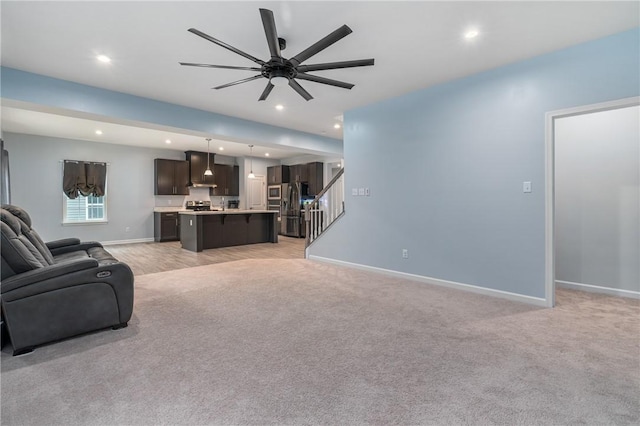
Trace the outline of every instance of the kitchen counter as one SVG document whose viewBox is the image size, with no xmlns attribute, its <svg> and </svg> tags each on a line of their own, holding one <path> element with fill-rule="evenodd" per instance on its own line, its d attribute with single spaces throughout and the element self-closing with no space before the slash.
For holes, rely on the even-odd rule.
<svg viewBox="0 0 640 426">
<path fill-rule="evenodd" d="M 250 210 L 228 209 L 223 211 L 179 211 L 180 223 L 180 239 L 182 248 L 192 251 L 197 252 L 207 249 L 268 242 L 278 243 L 278 233 L 277 212 L 266 210 Z"/>
<path fill-rule="evenodd" d="M 170 207 L 154 207 L 154 212 L 157 212 L 166 213 L 186 211 L 187 210 L 183 207 L 177 206 L 173 207 L 169 206 Z"/>
</svg>

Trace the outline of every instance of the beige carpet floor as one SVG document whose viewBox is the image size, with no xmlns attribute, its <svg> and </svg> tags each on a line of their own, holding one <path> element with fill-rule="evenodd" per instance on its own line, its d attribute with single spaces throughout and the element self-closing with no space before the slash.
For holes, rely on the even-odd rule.
<svg viewBox="0 0 640 426">
<path fill-rule="evenodd" d="M 640 420 L 640 307 L 638 301 L 571 291 L 559 291 L 557 308 L 548 309 L 305 260 L 247 260 L 137 276 L 134 315 L 127 329 L 100 332 L 41 347 L 27 356 L 11 357 L 6 347 L 1 356 L 2 425 L 206 425 L 282 424 L 293 425 L 433 424 L 510 425 L 565 424 L 638 424 Z"/>
</svg>

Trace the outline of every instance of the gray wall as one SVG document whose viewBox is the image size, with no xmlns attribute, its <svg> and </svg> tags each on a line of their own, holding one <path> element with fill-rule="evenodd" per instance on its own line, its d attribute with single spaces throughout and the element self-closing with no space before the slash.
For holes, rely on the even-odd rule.
<svg viewBox="0 0 640 426">
<path fill-rule="evenodd" d="M 148 238 L 153 238 L 153 210 L 156 203 L 154 195 L 154 158 L 184 159 L 184 153 L 174 150 L 137 148 L 128 146 L 18 134 L 4 132 L 5 148 L 10 152 L 12 197 L 12 203 L 26 209 L 32 218 L 34 227 L 45 241 L 68 237 L 77 237 L 83 240 L 113 241 Z M 62 165 L 59 161 L 66 159 L 109 162 L 107 172 L 108 224 L 62 225 L 63 204 L 62 181 Z"/>
<path fill-rule="evenodd" d="M 627 108 L 563 118 L 555 121 L 555 172 L 556 280 L 640 292 L 640 106 Z"/>
<path fill-rule="evenodd" d="M 340 261 L 477 286 L 541 299 L 545 298 L 545 199 L 544 195 L 545 157 L 545 112 L 633 96 L 640 94 L 640 32 L 636 29 L 350 111 L 345 113 L 344 140 L 346 215 L 310 247 L 308 254 Z M 371 196 L 351 196 L 351 187 L 370 187 Z M 525 194 L 522 190 L 524 180 L 532 182 L 534 192 Z M 409 249 L 409 259 L 401 258 L 402 249 Z"/>
</svg>

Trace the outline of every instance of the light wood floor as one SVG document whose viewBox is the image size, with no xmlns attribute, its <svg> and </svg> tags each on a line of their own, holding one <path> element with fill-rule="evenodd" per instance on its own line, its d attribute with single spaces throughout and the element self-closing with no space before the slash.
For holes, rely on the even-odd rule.
<svg viewBox="0 0 640 426">
<path fill-rule="evenodd" d="M 110 245 L 106 248 L 114 257 L 130 266 L 135 276 L 146 274 L 186 268 L 245 259 L 257 259 L 274 258 L 281 259 L 304 258 L 305 239 L 279 236 L 279 243 L 265 243 L 205 250 L 199 253 L 192 252 L 181 248 L 180 242 L 144 243 Z"/>
</svg>

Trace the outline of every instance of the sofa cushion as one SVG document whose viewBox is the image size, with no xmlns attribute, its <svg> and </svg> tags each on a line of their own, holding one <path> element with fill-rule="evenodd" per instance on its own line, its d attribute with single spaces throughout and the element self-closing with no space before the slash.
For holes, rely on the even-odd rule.
<svg viewBox="0 0 640 426">
<path fill-rule="evenodd" d="M 13 274 L 17 274 L 39 268 L 49 265 L 49 262 L 43 257 L 41 253 L 26 236 L 22 234 L 20 220 L 15 217 L 5 209 L 0 209 L 0 231 L 2 250 L 2 256 L 7 264 L 11 269 L 7 271 L 2 270 L 2 277 L 4 278 Z"/>
<path fill-rule="evenodd" d="M 49 265 L 54 264 L 54 259 L 48 247 L 38 234 L 31 226 L 31 221 L 30 217 L 26 211 L 19 207 L 11 205 L 3 205 L 2 208 L 11 213 L 20 225 L 20 232 L 16 232 L 19 234 L 22 233 L 33 245 L 39 251 L 41 255 Z"/>
</svg>

